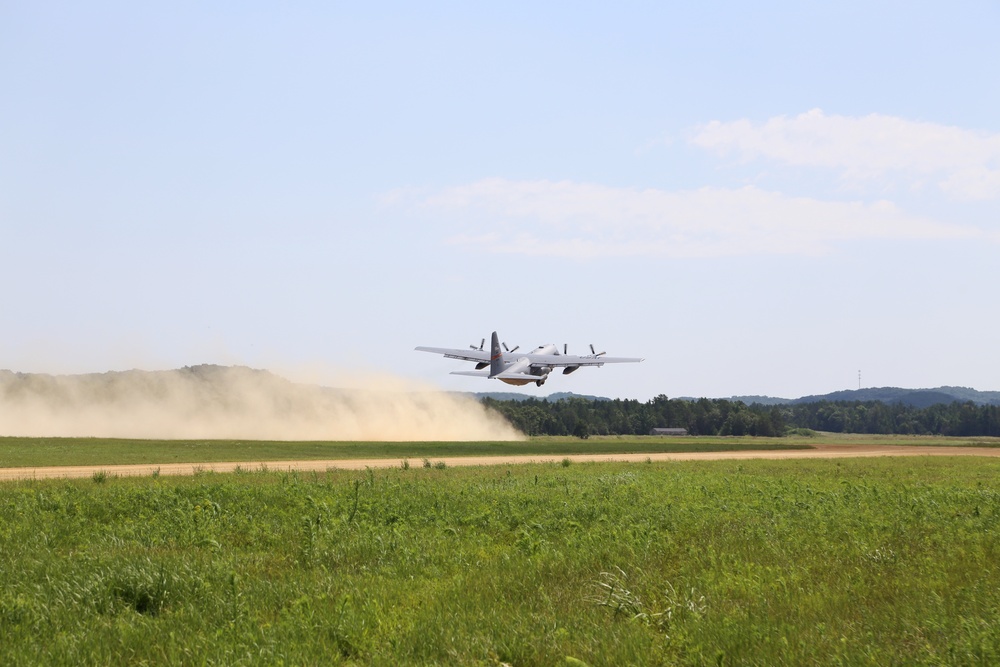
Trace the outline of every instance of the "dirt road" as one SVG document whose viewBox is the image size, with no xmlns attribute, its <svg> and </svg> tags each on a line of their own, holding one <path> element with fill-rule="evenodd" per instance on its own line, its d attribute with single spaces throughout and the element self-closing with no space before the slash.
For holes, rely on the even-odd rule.
<svg viewBox="0 0 1000 667">
<path fill-rule="evenodd" d="M 442 460 L 447 466 L 480 466 L 559 462 L 567 458 L 574 462 L 603 461 L 641 462 L 648 460 L 657 461 L 732 460 L 759 459 L 802 459 L 856 457 L 905 456 L 969 456 L 1000 457 L 1000 448 L 927 446 L 923 447 L 861 444 L 844 445 L 818 445 L 814 449 L 798 450 L 734 451 L 683 453 L 542 455 L 529 455 L 486 457 L 446 457 L 433 459 L 434 464 Z M 109 476 L 148 476 L 158 471 L 162 475 L 191 475 L 199 471 L 232 472 L 237 469 L 257 470 L 265 466 L 268 470 L 323 471 L 334 468 L 343 469 L 387 468 L 401 465 L 401 459 L 368 459 L 245 462 L 182 463 L 90 466 L 63 466 L 28 468 L 0 468 L 0 480 L 89 477 L 102 471 Z M 419 461 L 411 461 L 411 465 L 420 465 Z"/>
</svg>

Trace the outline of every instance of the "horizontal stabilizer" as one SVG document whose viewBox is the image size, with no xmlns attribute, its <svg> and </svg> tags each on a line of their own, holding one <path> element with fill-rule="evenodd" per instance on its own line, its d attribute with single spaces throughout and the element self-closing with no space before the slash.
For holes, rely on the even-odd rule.
<svg viewBox="0 0 1000 667">
<path fill-rule="evenodd" d="M 489 377 L 489 370 L 482 370 L 480 371 L 453 371 L 449 374 L 458 375 L 478 377 Z"/>
<path fill-rule="evenodd" d="M 491 353 L 479 350 L 463 350 L 459 349 L 418 346 L 414 350 L 441 354 L 447 358 L 480 363 L 489 363 Z"/>
</svg>

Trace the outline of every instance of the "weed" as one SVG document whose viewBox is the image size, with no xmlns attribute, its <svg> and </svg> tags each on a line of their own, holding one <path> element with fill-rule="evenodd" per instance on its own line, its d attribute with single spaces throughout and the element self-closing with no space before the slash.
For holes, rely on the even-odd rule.
<svg viewBox="0 0 1000 667">
<path fill-rule="evenodd" d="M 110 592 L 115 599 L 124 603 L 138 614 L 152 616 L 158 615 L 168 601 L 170 585 L 162 567 L 151 571 L 151 564 L 147 563 L 146 567 L 127 565 L 123 567 L 121 571 L 113 573 L 110 578 Z"/>
<path fill-rule="evenodd" d="M 649 609 L 637 594 L 630 589 L 629 577 L 621 568 L 615 567 L 615 572 L 601 572 L 598 579 L 592 586 L 597 592 L 589 597 L 589 601 L 611 610 L 616 618 L 623 615 L 630 621 L 643 623 L 666 631 L 674 620 L 682 615 L 696 619 L 704 615 L 707 609 L 707 605 L 704 594 L 699 596 L 694 587 L 686 591 L 684 595 L 678 595 L 673 585 L 668 582 L 663 596 L 664 600 L 663 607 L 657 610 Z"/>
<path fill-rule="evenodd" d="M 360 489 L 360 481 L 356 479 L 353 482 L 353 502 L 346 523 L 350 524 L 353 522 L 358 509 Z"/>
<path fill-rule="evenodd" d="M 613 613 L 615 618 L 624 615 L 633 620 L 648 617 L 643 604 L 639 597 L 628 588 L 628 577 L 625 572 L 616 566 L 616 572 L 601 572 L 597 580 L 593 585 L 597 592 L 591 595 L 588 600 L 600 606 L 610 609 Z"/>
</svg>

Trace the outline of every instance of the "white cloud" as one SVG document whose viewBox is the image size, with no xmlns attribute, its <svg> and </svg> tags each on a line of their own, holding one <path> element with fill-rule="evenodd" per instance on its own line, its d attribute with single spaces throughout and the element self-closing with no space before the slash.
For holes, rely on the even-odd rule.
<svg viewBox="0 0 1000 667">
<path fill-rule="evenodd" d="M 694 191 L 671 192 L 654 189 L 617 188 L 569 181 L 516 181 L 492 178 L 419 196 L 414 206 L 439 217 L 461 221 L 476 220 L 475 229 L 450 236 L 451 243 L 494 252 L 585 258 L 604 256 L 711 257 L 771 254 L 820 254 L 830 251 L 837 242 L 873 239 L 951 239 L 983 236 L 975 229 L 946 225 L 904 213 L 890 202 L 826 202 L 808 198 L 786 196 L 752 187 L 737 189 L 702 188 Z"/>
<path fill-rule="evenodd" d="M 744 119 L 731 122 L 714 121 L 696 128 L 691 138 L 691 143 L 724 155 L 736 154 L 745 160 L 766 158 L 797 166 L 822 167 L 840 170 L 844 178 L 851 180 L 883 179 L 888 176 L 903 177 L 913 186 L 929 178 L 935 180 L 940 188 L 951 196 L 963 199 L 1000 199 L 1000 135 L 876 114 L 860 117 L 826 115 L 819 108 L 794 117 L 778 116 L 758 125 Z"/>
</svg>

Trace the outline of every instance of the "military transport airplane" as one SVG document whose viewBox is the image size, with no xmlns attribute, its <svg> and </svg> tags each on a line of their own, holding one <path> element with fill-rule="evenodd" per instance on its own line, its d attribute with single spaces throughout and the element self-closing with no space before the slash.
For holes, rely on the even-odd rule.
<svg viewBox="0 0 1000 667">
<path fill-rule="evenodd" d="M 569 374 L 584 366 L 601 366 L 608 363 L 642 362 L 642 358 L 607 357 L 605 352 L 596 353 L 592 344 L 591 355 L 580 356 L 567 354 L 565 344 L 561 354 L 555 344 L 544 345 L 526 353 L 516 353 L 518 346 L 508 350 L 505 343 L 502 351 L 497 332 L 492 332 L 491 351 L 487 352 L 483 349 L 485 338 L 478 347 L 471 345 L 469 350 L 418 346 L 415 350 L 441 354 L 448 358 L 476 362 L 476 371 L 454 371 L 450 374 L 493 378 L 512 385 L 522 385 L 534 382 L 539 386 L 543 385 L 551 371 L 559 367 L 563 368 L 563 374 Z"/>
</svg>

